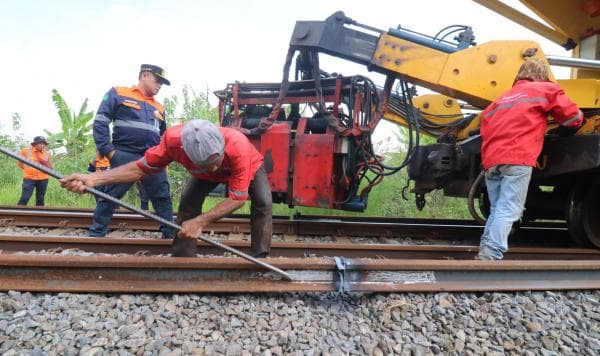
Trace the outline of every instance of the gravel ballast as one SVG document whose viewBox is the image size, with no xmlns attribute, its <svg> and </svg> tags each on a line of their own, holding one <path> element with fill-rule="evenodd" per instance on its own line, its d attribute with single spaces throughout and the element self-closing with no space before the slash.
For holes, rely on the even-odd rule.
<svg viewBox="0 0 600 356">
<path fill-rule="evenodd" d="M 202 295 L 122 294 L 118 295 L 61 293 L 57 294 L 8 292 L 0 294 L 0 355 L 328 355 L 596 355 L 600 355 L 600 290 L 592 291 L 494 293 L 341 294 L 337 293 Z M 68 256 L 106 255 L 70 249 L 32 252 L 24 254 L 50 254 Z M 48 234 L 48 229 L 7 228 L 12 233 Z M 156 232 L 133 232 L 131 237 L 160 237 Z M 85 229 L 67 231 L 70 236 L 85 236 Z M 227 237 L 218 235 L 211 238 L 222 239 Z"/>
<path fill-rule="evenodd" d="M 20 293 L 16 292 L 0 293 L 0 354 L 5 355 L 324 355 L 433 355 L 439 354 L 492 355 L 600 355 L 600 291 L 568 291 L 564 292 L 395 294 L 340 294 L 336 293 L 207 295 L 157 295 L 151 294 L 129 295 Z"/>
</svg>

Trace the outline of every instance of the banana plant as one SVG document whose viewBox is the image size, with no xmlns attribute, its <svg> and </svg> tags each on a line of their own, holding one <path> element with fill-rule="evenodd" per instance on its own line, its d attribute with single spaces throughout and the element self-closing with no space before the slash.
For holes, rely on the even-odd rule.
<svg viewBox="0 0 600 356">
<path fill-rule="evenodd" d="M 67 156 L 78 162 L 83 155 L 87 156 L 93 149 L 93 138 L 91 133 L 92 129 L 91 121 L 94 115 L 93 111 L 88 111 L 87 107 L 88 99 L 85 99 L 78 112 L 71 110 L 64 99 L 55 88 L 52 91 L 52 98 L 61 122 L 61 132 L 53 133 L 45 129 L 51 149 L 59 155 Z"/>
</svg>

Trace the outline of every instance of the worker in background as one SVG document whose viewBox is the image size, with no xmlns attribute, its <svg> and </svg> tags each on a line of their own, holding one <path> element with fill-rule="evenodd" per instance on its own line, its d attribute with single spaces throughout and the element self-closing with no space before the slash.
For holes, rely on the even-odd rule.
<svg viewBox="0 0 600 356">
<path fill-rule="evenodd" d="M 48 182 L 48 174 L 20 162 L 18 162 L 18 166 L 23 170 L 23 179 L 21 196 L 18 202 L 18 205 L 27 205 L 34 189 L 36 192 L 36 206 L 44 206 L 45 204 L 44 200 Z M 33 140 L 29 147 L 26 147 L 21 150 L 21 155 L 26 158 L 46 167 L 52 168 L 50 161 L 51 156 L 50 152 L 46 151 L 47 141 L 43 136 L 36 136 Z"/>
<path fill-rule="evenodd" d="M 542 149 L 547 123 L 547 116 L 551 114 L 555 121 L 561 125 L 559 131 L 573 135 L 583 123 L 583 114 L 558 85 L 549 79 L 549 67 L 543 59 L 530 58 L 520 67 L 512 88 L 488 106 L 481 114 L 482 161 L 485 172 L 485 180 L 490 203 L 490 211 L 481 240 L 479 253 L 475 259 L 488 260 L 500 260 L 508 249 L 508 236 L 514 223 L 521 219 L 533 168 Z"/>
<path fill-rule="evenodd" d="M 88 167 L 87 171 L 91 173 L 96 172 L 101 172 L 110 169 L 110 163 L 109 159 L 103 156 L 96 152 L 96 156 L 89 161 Z M 102 192 L 106 191 L 104 186 L 100 186 L 95 188 Z M 98 202 L 98 197 L 94 195 L 96 202 Z"/>
<path fill-rule="evenodd" d="M 105 157 L 98 154 L 90 160 L 87 171 L 91 173 L 104 171 L 110 169 L 110 161 Z M 149 199 L 144 187 L 141 183 L 142 182 L 137 180 L 136 185 L 139 192 L 140 202 L 140 206 L 142 210 L 149 211 Z M 96 187 L 97 190 L 104 191 L 103 187 Z M 97 202 L 98 197 L 94 196 Z"/>
<path fill-rule="evenodd" d="M 87 171 L 91 173 L 104 171 L 110 169 L 110 163 L 109 159 L 99 154 L 96 155 L 96 156 L 89 161 L 88 167 Z"/>
<path fill-rule="evenodd" d="M 251 254 L 256 257 L 266 257 L 270 251 L 272 232 L 272 195 L 266 172 L 263 166 L 263 158 L 245 135 L 232 128 L 218 127 L 206 120 L 193 120 L 183 125 L 178 125 L 167 129 L 159 145 L 147 150 L 143 158 L 102 174 L 73 174 L 61 180 L 61 186 L 69 190 L 80 193 L 84 193 L 84 186 L 92 187 L 103 184 L 123 182 L 133 182 L 145 176 L 161 172 L 171 161 L 176 161 L 186 168 L 192 176 L 183 192 L 179 206 L 178 222 L 183 227 L 173 242 L 173 256 L 196 256 L 196 239 L 210 223 L 242 207 L 249 196 L 251 203 Z M 206 196 L 219 183 L 228 183 L 228 197 L 206 213 L 202 213 L 202 205 Z"/>
<path fill-rule="evenodd" d="M 160 142 L 160 138 L 166 129 L 164 107 L 153 98 L 159 92 L 163 84 L 170 85 L 163 69 L 157 66 L 148 64 L 141 64 L 137 85 L 132 87 L 112 87 L 104 97 L 93 121 L 93 134 L 97 149 L 100 155 L 107 157 L 110 161 L 111 170 L 102 173 L 112 172 L 114 168 L 136 161 L 142 157 L 147 149 L 156 145 Z M 155 174 L 146 176 L 142 182 L 158 215 L 169 221 L 173 221 L 172 204 L 166 172 L 162 170 Z M 106 235 L 116 204 L 102 198 L 98 198 L 89 235 L 95 237 L 101 237 Z M 123 184 L 112 184 L 105 187 L 105 193 L 120 199 L 131 186 L 131 181 Z M 161 224 L 160 229 L 164 238 L 173 238 L 173 232 L 169 226 Z M 112 123 L 112 140 L 110 136 L 110 127 Z"/>
</svg>

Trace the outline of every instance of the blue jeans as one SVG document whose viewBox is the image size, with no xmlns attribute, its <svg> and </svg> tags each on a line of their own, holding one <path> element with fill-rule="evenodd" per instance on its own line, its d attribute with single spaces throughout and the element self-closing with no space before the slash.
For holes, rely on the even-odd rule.
<svg viewBox="0 0 600 356">
<path fill-rule="evenodd" d="M 22 193 L 17 205 L 27 205 L 30 198 L 35 188 L 36 194 L 36 206 L 45 206 L 44 200 L 47 187 L 48 183 L 48 179 L 39 180 L 23 179 L 22 188 Z"/>
<path fill-rule="evenodd" d="M 170 191 L 166 171 L 164 170 L 159 173 L 145 176 L 141 182 L 158 216 L 169 221 L 173 221 L 172 201 L 170 195 Z M 92 225 L 89 230 L 89 236 L 96 237 L 101 237 L 106 235 L 108 231 L 108 227 L 117 204 L 111 202 L 102 198 L 98 198 Z M 117 149 L 110 162 L 113 168 L 135 161 L 142 157 L 142 154 L 128 152 Z M 134 183 L 123 183 L 121 184 L 107 185 L 103 186 L 103 191 L 112 196 L 121 199 Z M 171 227 L 161 224 L 160 228 L 164 238 L 171 238 L 174 232 Z"/>
<path fill-rule="evenodd" d="M 514 222 L 520 220 L 523 212 L 532 171 L 532 167 L 519 165 L 499 165 L 489 169 L 485 173 L 485 178 L 487 190 L 490 202 L 490 213 L 486 223 L 480 244 L 480 254 L 485 256 L 491 259 L 498 260 L 503 258 L 503 254 L 508 250 L 508 237 Z"/>
</svg>

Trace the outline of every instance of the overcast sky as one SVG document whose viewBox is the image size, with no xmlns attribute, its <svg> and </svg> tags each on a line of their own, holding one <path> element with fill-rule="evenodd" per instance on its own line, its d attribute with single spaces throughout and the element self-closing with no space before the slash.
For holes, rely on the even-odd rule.
<svg viewBox="0 0 600 356">
<path fill-rule="evenodd" d="M 51 89 L 56 88 L 72 108 L 78 109 L 85 98 L 89 98 L 89 108 L 95 112 L 104 93 L 112 86 L 135 85 L 140 63 L 158 64 L 164 68 L 173 86 L 163 88 L 156 99 L 180 94 L 183 86 L 188 85 L 199 91 L 221 89 L 231 81 L 281 81 L 284 59 L 295 20 L 323 20 L 338 9 L 361 23 L 386 30 L 399 24 L 403 27 L 432 35 L 445 26 L 459 24 L 472 26 L 478 43 L 499 39 L 525 39 L 539 41 L 547 54 L 569 56 L 563 49 L 469 0 L 369 1 L 346 0 L 340 1 L 315 0 L 291 1 L 275 0 L 211 1 L 175 0 L 38 1 L 30 0 L 3 0 L 0 15 L 0 60 L 3 84 L 0 88 L 0 132 L 9 133 L 11 113 L 18 112 L 23 120 L 23 131 L 26 137 L 44 133 L 42 129 L 59 130 L 59 119 L 51 100 Z M 346 74 L 368 74 L 363 67 L 332 58 L 323 58 L 321 67 L 326 70 Z M 518 1 L 504 0 L 508 4 L 522 8 Z M 378 81 L 380 76 L 371 74 Z"/>
</svg>

